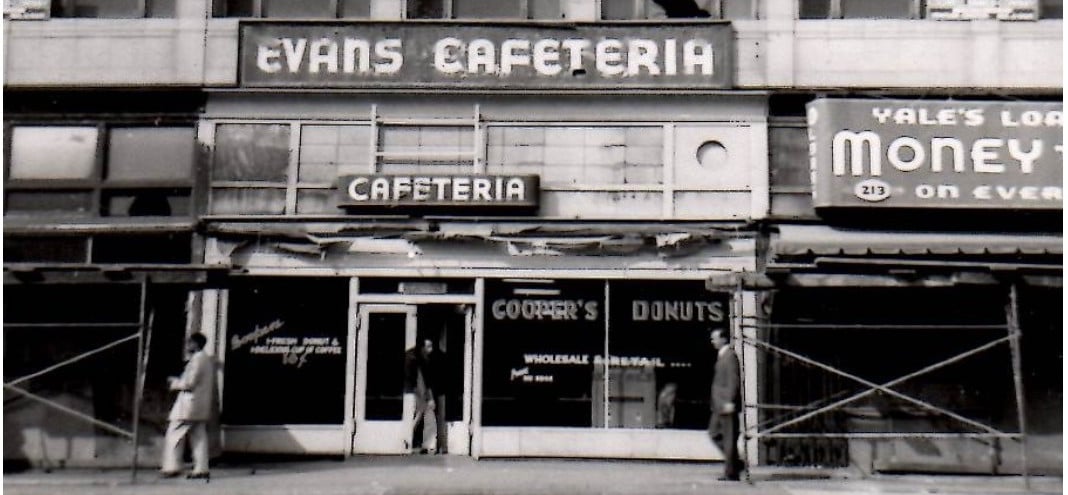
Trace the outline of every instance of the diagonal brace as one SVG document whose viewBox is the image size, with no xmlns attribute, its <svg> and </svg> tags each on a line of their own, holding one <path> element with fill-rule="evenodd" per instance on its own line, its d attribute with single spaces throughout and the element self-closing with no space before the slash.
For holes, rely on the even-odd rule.
<svg viewBox="0 0 1068 495">
<path fill-rule="evenodd" d="M 975 421 L 929 403 L 890 389 L 890 387 L 937 369 L 941 368 L 975 354 L 982 352 L 1007 341 L 1012 337 L 1007 336 L 995 340 L 893 380 L 881 385 L 801 355 L 765 342 L 743 337 L 743 342 L 764 347 L 825 370 L 848 378 L 870 387 L 866 390 L 765 430 L 765 433 L 770 433 L 801 422 L 813 417 L 869 395 L 875 392 L 880 391 L 940 414 L 948 416 L 961 422 L 990 433 L 999 434 L 1005 433 L 986 425 Z"/>
<path fill-rule="evenodd" d="M 117 434 L 126 438 L 133 439 L 133 434 L 108 423 L 103 422 L 93 417 L 23 389 L 9 384 L 4 384 L 4 389 L 25 396 L 30 399 L 44 404 L 48 406 L 88 422 L 92 424 Z"/>
<path fill-rule="evenodd" d="M 17 385 L 43 375 L 60 368 L 91 356 L 102 352 L 125 342 L 139 338 L 139 333 L 135 333 L 97 348 L 78 355 L 44 369 L 16 379 L 4 383 L 5 387 Z"/>
</svg>

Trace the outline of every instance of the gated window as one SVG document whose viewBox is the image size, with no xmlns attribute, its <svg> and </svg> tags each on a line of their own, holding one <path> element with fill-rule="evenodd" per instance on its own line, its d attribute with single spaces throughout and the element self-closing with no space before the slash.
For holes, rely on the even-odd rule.
<svg viewBox="0 0 1068 495">
<path fill-rule="evenodd" d="M 564 13 L 561 0 L 504 0 L 489 2 L 482 0 L 406 0 L 406 17 L 410 19 L 438 19 L 445 18 L 468 19 L 559 19 L 564 17 Z"/>
<path fill-rule="evenodd" d="M 660 0 L 600 0 L 600 17 L 604 20 L 629 20 L 679 18 L 747 19 L 756 18 L 756 3 L 752 0 L 708 0 L 686 1 Z"/>
<path fill-rule="evenodd" d="M 359 18 L 365 18 L 370 17 L 370 10 L 371 0 L 304 0 L 300 1 L 284 0 L 213 0 L 213 16 L 218 17 L 242 17 L 298 19 Z"/>
</svg>

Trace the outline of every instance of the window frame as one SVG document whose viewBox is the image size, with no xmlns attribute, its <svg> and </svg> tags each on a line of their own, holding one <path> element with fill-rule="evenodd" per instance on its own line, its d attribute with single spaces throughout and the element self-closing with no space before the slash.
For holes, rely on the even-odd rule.
<svg viewBox="0 0 1068 495">
<path fill-rule="evenodd" d="M 68 7 L 73 11 L 74 4 L 79 0 L 52 0 L 52 4 L 59 5 L 60 8 L 50 7 L 49 16 L 53 18 L 106 19 L 128 19 L 151 18 L 177 18 L 178 4 L 185 0 L 172 0 L 176 14 L 169 16 L 162 16 L 152 15 L 155 9 L 150 8 L 157 0 L 136 0 L 135 9 L 130 16 L 113 17 L 111 16 L 89 16 L 67 15 L 56 15 L 65 11 Z"/>
<path fill-rule="evenodd" d="M 162 116 L 155 118 L 121 120 L 83 119 L 59 122 L 39 120 L 14 120 L 4 122 L 4 193 L 42 193 L 71 191 L 89 194 L 89 208 L 88 212 L 68 211 L 27 211 L 10 216 L 5 199 L 4 219 L 16 221 L 26 219 L 38 220 L 57 219 L 100 220 L 118 222 L 130 220 L 131 215 L 116 215 L 107 213 L 108 205 L 104 201 L 114 194 L 126 191 L 151 190 L 178 191 L 181 196 L 188 197 L 188 208 L 183 211 L 172 211 L 170 215 L 152 215 L 148 218 L 189 219 L 197 215 L 198 186 L 201 164 L 197 142 L 197 127 L 194 120 Z M 83 179 L 11 179 L 10 174 L 14 129 L 22 127 L 60 128 L 69 127 L 94 127 L 98 132 L 91 178 Z M 193 149 L 188 179 L 131 179 L 109 180 L 106 176 L 112 130 L 123 128 L 186 128 L 192 132 L 193 141 L 189 144 Z"/>
<path fill-rule="evenodd" d="M 243 15 L 231 15 L 227 10 L 228 5 L 226 0 L 212 0 L 211 9 L 212 17 L 219 18 L 227 18 L 231 17 L 244 18 L 271 19 L 369 19 L 373 10 L 373 5 L 370 5 L 376 0 L 367 0 L 369 7 L 367 16 L 342 16 L 342 7 L 344 0 L 327 0 L 330 4 L 329 10 L 333 12 L 333 17 L 302 17 L 282 18 L 268 17 L 264 15 L 264 0 L 251 0 L 251 14 L 247 16 Z"/>
<path fill-rule="evenodd" d="M 660 18 L 650 18 L 649 15 L 648 3 L 653 0 L 631 0 L 633 4 L 633 10 L 636 14 L 631 19 L 605 19 L 604 16 L 603 0 L 597 0 L 596 7 L 597 9 L 596 16 L 599 22 L 624 22 L 632 20 L 644 21 L 653 20 L 664 20 Z M 721 20 L 730 19 L 724 17 L 724 1 L 730 0 L 709 0 L 708 10 L 710 17 L 704 19 L 711 20 Z M 760 0 L 747 0 L 750 6 L 749 17 L 739 19 L 752 20 L 760 19 Z M 663 19 L 701 19 L 703 18 L 691 18 L 681 17 L 673 18 L 667 17 Z"/>
<path fill-rule="evenodd" d="M 406 20 L 425 20 L 434 19 L 459 20 L 552 20 L 547 18 L 539 18 L 531 17 L 532 10 L 531 2 L 536 0 L 516 0 L 519 4 L 519 15 L 512 17 L 457 17 L 455 14 L 454 0 L 440 0 L 442 3 L 442 17 L 411 17 L 409 14 L 409 0 L 404 0 L 402 7 L 402 18 Z M 558 0 L 559 11 L 562 13 L 566 12 L 564 7 L 563 0 Z"/>
</svg>

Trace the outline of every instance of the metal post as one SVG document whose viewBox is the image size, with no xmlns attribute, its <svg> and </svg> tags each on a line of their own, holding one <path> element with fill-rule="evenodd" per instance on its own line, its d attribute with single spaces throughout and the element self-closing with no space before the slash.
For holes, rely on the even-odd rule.
<svg viewBox="0 0 1068 495">
<path fill-rule="evenodd" d="M 1009 341 L 1012 357 L 1013 374 L 1020 432 L 1020 440 L 1022 456 L 1022 468 L 1025 487 L 1030 490 L 1030 483 L 1027 446 L 1027 435 L 1025 403 L 1022 375 L 1019 317 L 1018 312 L 1018 294 L 1017 285 L 1015 282 L 1010 286 L 1009 303 L 1006 309 L 1007 313 L 1007 325 L 1009 336 Z"/>
<path fill-rule="evenodd" d="M 133 405 L 133 423 L 132 427 L 133 437 L 133 445 L 131 479 L 132 484 L 137 484 L 137 477 L 140 431 L 139 425 L 144 376 L 144 370 L 142 365 L 145 354 L 145 324 L 146 298 L 148 278 L 146 275 L 141 284 L 139 326 L 137 342 L 138 348 L 135 372 L 135 389 Z"/>
<path fill-rule="evenodd" d="M 745 353 L 744 348 L 745 344 L 743 323 L 744 317 L 743 285 L 741 277 L 738 276 L 733 297 L 734 309 L 732 316 L 734 322 L 732 332 L 739 338 L 732 337 L 732 341 L 739 344 L 739 386 L 742 394 L 746 389 L 746 369 L 748 365 L 745 361 Z M 753 484 L 749 462 L 747 418 L 747 398 L 743 396 L 740 401 L 736 413 L 741 415 L 739 421 L 739 438 L 742 442 L 742 451 L 741 455 L 745 463 L 745 482 Z"/>
</svg>

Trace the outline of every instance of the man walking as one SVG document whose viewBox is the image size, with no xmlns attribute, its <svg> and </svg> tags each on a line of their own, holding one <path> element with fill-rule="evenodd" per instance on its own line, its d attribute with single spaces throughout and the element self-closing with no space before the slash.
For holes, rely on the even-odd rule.
<svg viewBox="0 0 1068 495">
<path fill-rule="evenodd" d="M 738 481 L 744 465 L 739 456 L 737 445 L 740 424 L 738 413 L 740 402 L 740 368 L 738 360 L 730 345 L 729 334 L 726 329 L 714 329 L 711 333 L 711 342 L 717 353 L 711 392 L 711 417 L 708 431 L 712 440 L 724 454 L 724 475 L 720 480 Z"/>
<path fill-rule="evenodd" d="M 194 333 L 187 339 L 187 351 L 192 354 L 180 377 L 169 377 L 169 389 L 178 391 L 178 395 L 168 417 L 169 423 L 165 438 L 161 471 L 161 476 L 169 478 L 181 474 L 181 463 L 186 437 L 190 439 L 194 463 L 194 469 L 186 478 L 208 480 L 210 476 L 209 471 L 207 424 L 211 416 L 211 410 L 214 379 L 214 366 L 212 358 L 204 351 L 207 341 L 206 337 L 200 333 Z"/>
</svg>

